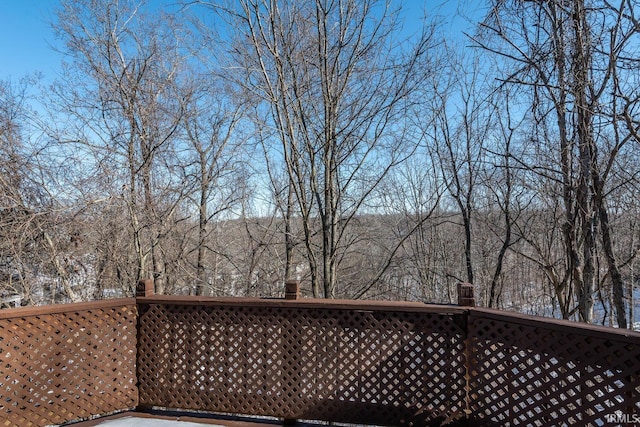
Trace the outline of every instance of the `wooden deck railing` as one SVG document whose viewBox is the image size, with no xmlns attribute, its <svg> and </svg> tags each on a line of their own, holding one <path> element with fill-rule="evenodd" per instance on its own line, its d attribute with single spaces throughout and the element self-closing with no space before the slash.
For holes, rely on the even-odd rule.
<svg viewBox="0 0 640 427">
<path fill-rule="evenodd" d="M 481 421 L 483 425 L 575 426 L 615 426 L 633 420 L 640 421 L 640 334 L 635 332 L 484 309 L 471 309 L 468 318 L 468 351 L 470 356 L 467 368 L 470 379 L 468 397 L 472 418 Z"/>
<path fill-rule="evenodd" d="M 401 422 L 421 425 L 434 420 L 456 419 L 466 415 L 464 308 L 404 303 L 398 304 L 302 300 L 298 301 L 230 300 L 201 300 L 153 297 L 139 300 L 140 334 L 138 365 L 140 405 L 274 416 L 289 419 L 323 420 L 371 424 L 396 425 Z"/>
<path fill-rule="evenodd" d="M 472 425 L 601 425 L 640 418 L 640 333 L 468 307 L 427 305 L 417 303 L 293 300 L 222 299 L 150 296 L 142 298 L 30 309 L 0 310 L 0 384 L 0 425 L 41 426 L 136 408 L 142 410 L 155 407 L 381 425 L 442 425 L 460 423 Z"/>
<path fill-rule="evenodd" d="M 135 299 L 118 300 L 29 308 L 20 308 L 0 310 L 0 426 L 14 426 L 25 427 L 57 424 L 137 407 L 138 403 L 136 372 L 136 353 L 137 309 Z"/>
</svg>

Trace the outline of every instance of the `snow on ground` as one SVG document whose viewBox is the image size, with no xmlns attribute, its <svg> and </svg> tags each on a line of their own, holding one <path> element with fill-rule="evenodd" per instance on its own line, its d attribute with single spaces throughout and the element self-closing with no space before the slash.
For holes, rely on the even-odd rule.
<svg viewBox="0 0 640 427">
<path fill-rule="evenodd" d="M 212 424 L 206 424 L 190 422 L 167 420 L 162 420 L 149 418 L 129 417 L 125 417 L 117 419 L 108 420 L 98 424 L 98 427 L 201 427 L 203 426 L 212 427 Z"/>
</svg>

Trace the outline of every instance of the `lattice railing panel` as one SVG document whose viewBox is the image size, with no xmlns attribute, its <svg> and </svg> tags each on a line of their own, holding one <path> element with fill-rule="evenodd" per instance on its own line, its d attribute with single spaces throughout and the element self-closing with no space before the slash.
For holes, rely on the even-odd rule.
<svg viewBox="0 0 640 427">
<path fill-rule="evenodd" d="M 469 321 L 469 334 L 471 346 L 470 369 L 470 409 L 475 419 L 503 426 L 521 425 L 532 426 L 565 425 L 609 425 L 617 414 L 633 419 L 640 416 L 640 341 L 637 336 L 625 337 L 623 333 L 597 333 L 583 326 L 572 326 L 549 320 L 525 322 L 520 321 L 514 316 L 497 316 L 472 311 Z"/>
<path fill-rule="evenodd" d="M 0 426 L 44 426 L 124 410 L 140 405 L 292 418 L 385 425 L 440 425 L 468 415 L 470 424 L 510 426 L 585 425 L 615 425 L 640 418 L 640 334 L 487 310 L 385 303 L 377 304 L 238 300 L 226 301 L 186 299 L 145 298 L 137 305 L 131 300 L 0 311 Z"/>
<path fill-rule="evenodd" d="M 442 422 L 462 415 L 465 408 L 465 384 L 464 333 L 454 320 L 457 315 L 404 311 L 361 311 L 349 309 L 263 306 L 197 306 L 173 304 L 146 304 L 140 306 L 139 387 L 141 405 L 235 413 L 268 415 L 286 418 L 312 419 L 394 425 L 399 423 L 419 425 Z"/>
<path fill-rule="evenodd" d="M 0 321 L 0 425 L 21 427 L 59 424 L 69 421 L 132 408 L 137 405 L 136 372 L 135 367 L 137 310 L 134 302 L 130 301 L 125 305 L 117 305 L 113 303 L 75 304 L 53 307 L 60 312 L 47 313 L 47 309 L 18 309 L 5 311 Z"/>
</svg>

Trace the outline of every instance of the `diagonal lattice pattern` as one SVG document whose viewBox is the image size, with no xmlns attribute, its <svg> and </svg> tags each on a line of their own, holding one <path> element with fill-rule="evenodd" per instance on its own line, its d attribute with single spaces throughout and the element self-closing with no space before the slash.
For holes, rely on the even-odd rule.
<svg viewBox="0 0 640 427">
<path fill-rule="evenodd" d="M 627 421 L 640 416 L 640 342 L 638 334 L 607 331 L 594 327 L 580 326 L 548 319 L 538 320 L 486 311 L 472 310 L 469 319 L 469 331 L 471 354 L 469 362 L 470 376 L 470 408 L 474 418 L 483 425 L 488 423 L 504 426 L 582 425 L 587 426 L 614 425 L 618 415 L 626 416 Z"/>
<path fill-rule="evenodd" d="M 141 304 L 140 309 L 140 337 L 138 357 L 139 392 L 141 405 L 294 418 L 390 425 L 404 424 L 413 425 L 439 424 L 463 415 L 466 403 L 465 380 L 464 333 L 456 319 L 460 314 L 407 311 L 362 310 L 274 305 L 265 304 L 250 306 L 235 305 Z"/>
<path fill-rule="evenodd" d="M 631 424 L 640 417 L 640 333 L 475 308 L 457 308 L 405 303 L 301 302 L 195 299 L 187 297 L 153 298 L 122 300 L 0 311 L 0 426 L 45 426 L 130 409 L 138 405 L 280 417 L 384 425 L 445 425 L 460 419 L 470 425 L 529 426 L 566 425 L 610 425 Z"/>
<path fill-rule="evenodd" d="M 85 304 L 72 304 L 47 308 L 4 310 L 0 319 L 0 425 L 22 427 L 50 425 L 136 407 L 137 395 L 135 372 L 137 308 L 133 300 L 126 301 Z"/>
</svg>

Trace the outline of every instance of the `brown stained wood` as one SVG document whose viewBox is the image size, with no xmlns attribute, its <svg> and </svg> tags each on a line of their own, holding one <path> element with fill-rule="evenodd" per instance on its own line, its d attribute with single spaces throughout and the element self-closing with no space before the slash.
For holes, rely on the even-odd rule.
<svg viewBox="0 0 640 427">
<path fill-rule="evenodd" d="M 0 319 L 6 319 L 10 318 L 36 316 L 46 314 L 50 314 L 63 313 L 73 311 L 84 311 L 88 310 L 121 306 L 126 305 L 135 305 L 136 301 L 134 298 L 122 298 L 115 299 L 76 303 L 41 306 L 35 306 L 4 309 L 0 309 Z"/>
<path fill-rule="evenodd" d="M 481 424 L 504 425 L 609 425 L 609 418 L 618 412 L 633 417 L 640 417 L 640 383 L 637 376 L 640 371 L 640 334 L 627 331 L 557 320 L 518 315 L 483 309 L 470 311 L 469 324 L 470 365 L 471 369 L 469 399 L 472 417 Z"/>
<path fill-rule="evenodd" d="M 135 373 L 137 307 L 134 300 L 116 300 L 93 303 L 86 303 L 34 308 L 2 310 L 0 324 L 0 426 L 41 426 L 64 423 L 69 421 L 136 407 L 138 394 Z"/>
<path fill-rule="evenodd" d="M 423 425 L 443 419 L 459 418 L 465 406 L 463 339 L 462 330 L 449 313 L 434 313 L 418 310 L 391 311 L 388 304 L 379 305 L 380 310 L 373 310 L 375 304 L 366 304 L 367 310 L 354 310 L 354 304 L 332 304 L 300 305 L 275 303 L 214 305 L 159 304 L 155 301 L 140 306 L 141 332 L 139 370 L 140 403 L 144 405 L 243 414 L 257 414 L 288 419 L 310 419 L 388 425 L 408 424 Z"/>
<path fill-rule="evenodd" d="M 431 313 L 462 314 L 468 311 L 468 307 L 461 307 L 454 305 L 427 304 L 419 302 L 393 301 L 361 300 L 322 299 L 306 298 L 294 300 L 224 297 L 206 297 L 157 295 L 152 297 L 135 298 L 139 304 L 178 304 L 196 306 L 212 306 L 279 307 L 318 308 L 326 307 L 349 310 L 404 311 L 417 311 Z"/>
<path fill-rule="evenodd" d="M 631 418 L 640 416 L 640 333 L 480 308 L 369 301 L 232 299 L 154 296 L 150 297 L 0 311 L 0 426 L 42 426 L 133 409 L 157 407 L 262 416 L 385 425 L 453 425 L 461 421 L 472 425 L 606 425 L 607 417 L 621 412 Z"/>
</svg>

